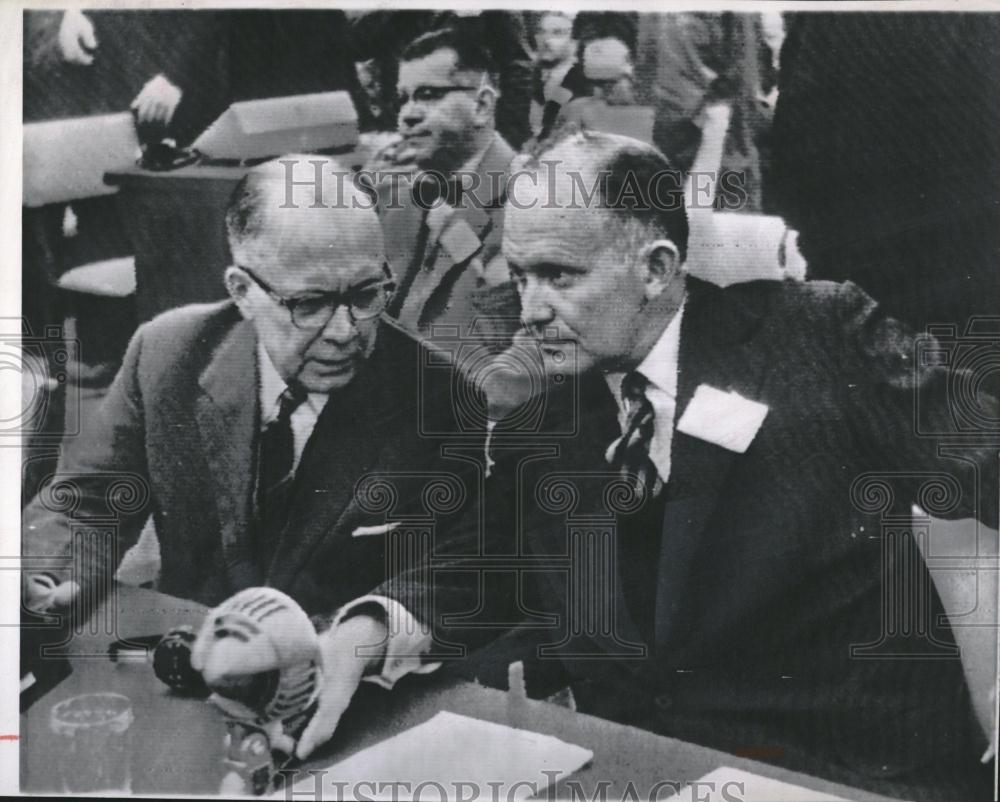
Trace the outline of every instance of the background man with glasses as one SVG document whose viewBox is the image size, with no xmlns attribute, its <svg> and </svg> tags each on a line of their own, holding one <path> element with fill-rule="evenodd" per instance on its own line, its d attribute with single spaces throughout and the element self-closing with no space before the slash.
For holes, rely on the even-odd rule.
<svg viewBox="0 0 1000 802">
<path fill-rule="evenodd" d="M 136 540 L 146 519 L 153 514 L 161 552 L 160 591 L 214 605 L 244 587 L 268 584 L 290 593 L 308 613 L 327 612 L 386 579 L 385 542 L 393 523 L 360 505 L 355 488 L 366 474 L 412 475 L 412 494 L 404 479 L 391 517 L 423 510 L 421 494 L 428 474 L 450 474 L 464 481 L 464 463 L 441 458 L 442 433 L 456 430 L 451 392 L 462 392 L 466 406 L 477 397 L 439 366 L 417 379 L 429 358 L 413 337 L 380 318 L 392 291 L 374 199 L 333 180 L 343 169 L 330 160 L 322 184 L 285 185 L 285 167 L 274 161 L 251 170 L 234 191 L 226 219 L 233 264 L 224 273 L 231 300 L 171 310 L 138 329 L 86 443 L 64 455 L 58 478 L 25 509 L 23 554 L 30 556 L 75 554 L 79 571 L 27 575 L 27 604 L 36 609 L 64 603 L 83 585 L 85 600 L 104 593 L 122 555 Z M 111 517 L 110 537 L 90 531 L 72 542 L 82 520 Z M 284 157 L 283 162 L 301 160 L 311 176 L 316 156 Z M 114 487 L 135 487 L 130 499 Z"/>
<path fill-rule="evenodd" d="M 508 169 L 515 152 L 494 128 L 498 93 L 495 67 L 484 44 L 451 28 L 428 33 L 414 40 L 402 53 L 397 84 L 398 128 L 403 140 L 397 158 L 419 168 L 412 181 L 393 176 L 380 183 L 380 210 L 388 248 L 388 258 L 400 286 L 388 309 L 407 329 L 433 338 L 436 325 L 458 326 L 461 337 L 468 336 L 471 327 L 491 338 L 497 351 L 504 349 L 518 326 L 519 302 L 500 248 Z"/>
</svg>

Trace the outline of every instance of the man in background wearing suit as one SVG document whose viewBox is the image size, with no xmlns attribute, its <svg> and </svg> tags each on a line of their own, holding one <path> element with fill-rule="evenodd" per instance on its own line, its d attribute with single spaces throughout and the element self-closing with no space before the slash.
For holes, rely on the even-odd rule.
<svg viewBox="0 0 1000 802">
<path fill-rule="evenodd" d="M 316 156 L 291 156 L 253 169 L 235 189 L 226 218 L 233 263 L 224 273 L 231 300 L 170 310 L 139 328 L 87 440 L 65 453 L 57 475 L 24 512 L 22 553 L 28 558 L 59 557 L 75 567 L 25 577 L 29 608 L 64 605 L 79 590 L 87 606 L 106 593 L 122 554 L 134 543 L 147 517 L 153 515 L 161 552 L 160 591 L 213 606 L 241 588 L 267 584 L 287 592 L 309 613 L 330 610 L 385 579 L 385 526 L 357 503 L 355 487 L 367 472 L 459 475 L 439 454 L 440 434 L 457 428 L 450 416 L 452 381 L 445 369 L 424 378 L 419 398 L 417 376 L 425 353 L 413 338 L 380 318 L 392 290 L 373 198 L 356 190 L 343 201 L 334 182 L 287 184 L 285 166 L 301 162 L 311 176 Z M 399 494 L 398 510 L 421 504 L 417 489 Z"/>
<path fill-rule="evenodd" d="M 411 656 L 432 643 L 415 644 L 400 610 L 431 612 L 427 627 L 441 643 L 477 644 L 496 634 L 486 624 L 510 621 L 525 611 L 556 616 L 538 663 L 559 664 L 581 711 L 732 752 L 751 750 L 787 767 L 906 798 L 955 799 L 986 793 L 991 773 L 978 762 L 985 743 L 976 724 L 953 635 L 910 532 L 897 539 L 882 531 L 883 511 L 908 512 L 915 501 L 941 517 L 975 516 L 997 525 L 997 449 L 974 440 L 956 448 L 954 460 L 938 456 L 938 443 L 961 435 L 948 411 L 949 368 L 914 369 L 914 337 L 852 284 L 755 282 L 722 289 L 685 276 L 686 214 L 657 178 L 671 168 L 659 151 L 633 140 L 604 134 L 568 132 L 525 164 L 540 180 L 517 185 L 517 204 L 508 204 L 503 247 L 521 294 L 522 314 L 553 378 L 541 424 L 526 431 L 504 420 L 494 431 L 490 553 L 528 555 L 535 596 L 499 591 L 473 568 L 482 553 L 478 538 L 436 548 L 432 585 L 417 572 L 375 592 L 399 603 L 380 616 L 369 603 L 347 606 L 323 639 L 325 664 L 332 667 L 317 715 L 298 746 L 301 755 L 330 735 L 364 671 L 389 687 L 404 672 L 429 668 Z M 588 185 L 603 176 L 595 204 L 568 209 L 574 173 Z M 385 659 L 359 660 L 356 645 L 385 642 Z M 915 602 L 897 608 L 893 588 L 920 589 Z M 937 437 L 915 435 L 914 398 L 920 398 L 920 428 Z M 997 418 L 995 401 L 980 397 L 981 410 Z M 915 618 L 900 628 L 894 614 Z"/>
<path fill-rule="evenodd" d="M 388 250 L 387 257 L 400 285 L 388 311 L 407 329 L 432 338 L 438 325 L 458 326 L 460 336 L 466 336 L 478 319 L 477 330 L 494 338 L 497 351 L 508 345 L 519 320 L 517 294 L 500 250 L 504 201 L 513 150 L 494 128 L 497 97 L 495 67 L 477 43 L 461 37 L 455 30 L 445 29 L 420 36 L 403 51 L 398 78 L 399 131 L 403 139 L 400 159 L 415 163 L 419 170 L 412 185 L 393 179 L 380 186 L 380 207 Z"/>
</svg>

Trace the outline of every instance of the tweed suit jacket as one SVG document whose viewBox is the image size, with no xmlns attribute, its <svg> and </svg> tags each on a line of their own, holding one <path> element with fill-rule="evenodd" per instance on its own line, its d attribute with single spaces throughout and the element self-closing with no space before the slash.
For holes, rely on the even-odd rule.
<svg viewBox="0 0 1000 802">
<path fill-rule="evenodd" d="M 441 444 L 459 427 L 452 395 L 457 391 L 466 406 L 477 404 L 477 393 L 455 382 L 448 366 L 429 366 L 422 346 L 390 322 L 382 322 L 372 355 L 347 387 L 330 395 L 297 466 L 288 520 L 282 532 L 261 535 L 276 539 L 268 566 L 247 567 L 248 535 L 252 527 L 260 421 L 256 333 L 229 301 L 173 309 L 139 328 L 93 427 L 84 432 L 84 440 L 65 450 L 56 476 L 23 513 L 23 555 L 77 560 L 76 578 L 84 587 L 84 597 L 105 593 L 123 552 L 135 542 L 146 519 L 153 514 L 163 563 L 158 590 L 213 606 L 243 587 L 268 584 L 287 592 L 311 614 L 326 614 L 386 578 L 386 527 L 402 517 L 424 514 L 424 489 L 429 477 L 444 476 L 446 482 L 463 481 L 470 464 L 441 456 Z M 394 476 L 398 491 L 389 506 L 374 504 L 363 480 L 381 475 Z"/>
<path fill-rule="evenodd" d="M 379 209 L 385 236 L 388 262 L 397 278 L 398 292 L 390 309 L 405 328 L 430 339 L 478 336 L 492 341 L 494 352 L 505 349 L 519 325 L 520 303 L 516 288 L 507 275 L 501 253 L 503 206 L 506 196 L 506 182 L 514 152 L 499 135 L 495 135 L 476 171 L 477 186 L 458 198 L 456 210 L 436 236 L 423 230 L 428 211 L 415 201 L 409 187 L 381 188 Z"/>
</svg>

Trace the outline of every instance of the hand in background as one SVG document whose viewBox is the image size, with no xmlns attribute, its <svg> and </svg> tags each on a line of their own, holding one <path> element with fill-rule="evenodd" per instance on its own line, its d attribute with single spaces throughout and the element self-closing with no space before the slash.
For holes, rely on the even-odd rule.
<svg viewBox="0 0 1000 802">
<path fill-rule="evenodd" d="M 80 591 L 80 586 L 74 581 L 60 582 L 50 574 L 36 573 L 24 575 L 22 584 L 24 605 L 28 610 L 37 613 L 44 613 L 56 610 L 67 610 Z"/>
<path fill-rule="evenodd" d="M 360 656 L 358 652 L 367 653 L 373 645 L 381 643 L 387 638 L 386 625 L 375 618 L 365 615 L 358 615 L 343 621 L 320 636 L 323 672 L 323 686 L 319 695 L 317 710 L 299 739 L 295 756 L 304 759 L 332 736 L 342 715 L 347 708 L 367 669 L 380 662 L 380 658 Z"/>
<path fill-rule="evenodd" d="M 85 14 L 76 10 L 68 10 L 63 13 L 58 34 L 58 42 L 63 59 L 70 63 L 88 66 L 93 63 L 94 57 L 93 53 L 98 45 L 95 35 L 93 24 Z"/>
<path fill-rule="evenodd" d="M 137 112 L 137 119 L 140 124 L 159 123 L 165 125 L 169 124 L 182 97 L 182 90 L 169 81 L 164 75 L 158 74 L 147 82 L 131 104 L 131 108 Z"/>
</svg>

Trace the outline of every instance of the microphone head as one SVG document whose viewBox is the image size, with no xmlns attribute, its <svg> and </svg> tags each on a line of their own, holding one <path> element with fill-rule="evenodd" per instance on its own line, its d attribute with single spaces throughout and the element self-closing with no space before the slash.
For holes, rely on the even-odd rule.
<svg viewBox="0 0 1000 802">
<path fill-rule="evenodd" d="M 199 637 L 199 666 L 207 685 L 216 695 L 214 701 L 231 717 L 260 724 L 273 721 L 286 722 L 307 710 L 315 701 L 319 688 L 321 661 L 317 633 L 305 612 L 287 595 L 273 588 L 263 587 L 243 590 L 221 604 L 210 613 Z"/>
</svg>

